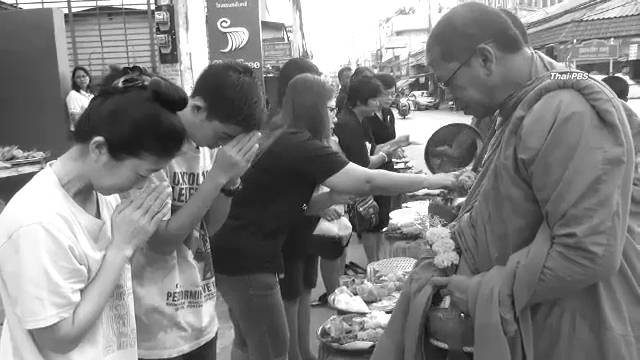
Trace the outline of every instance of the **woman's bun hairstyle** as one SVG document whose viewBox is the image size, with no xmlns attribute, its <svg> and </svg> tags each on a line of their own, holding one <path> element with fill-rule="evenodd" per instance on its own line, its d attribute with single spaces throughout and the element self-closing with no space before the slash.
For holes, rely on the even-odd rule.
<svg viewBox="0 0 640 360">
<path fill-rule="evenodd" d="M 89 143 L 93 138 L 99 136 L 105 138 L 110 155 L 117 160 L 129 157 L 139 157 L 146 154 L 165 159 L 173 158 L 180 150 L 186 137 L 186 131 L 177 113 L 188 105 L 188 96 L 181 88 L 170 81 L 147 72 L 144 68 L 134 66 L 119 69 L 111 67 L 111 72 L 104 78 L 100 93 L 94 97 L 78 121 L 73 136 L 75 142 L 81 144 Z"/>
<path fill-rule="evenodd" d="M 170 111 L 175 112 L 183 110 L 188 105 L 188 96 L 184 90 L 178 86 L 163 78 L 157 77 L 153 77 L 149 82 L 148 87 L 154 101 L 158 102 L 161 106 Z"/>
</svg>

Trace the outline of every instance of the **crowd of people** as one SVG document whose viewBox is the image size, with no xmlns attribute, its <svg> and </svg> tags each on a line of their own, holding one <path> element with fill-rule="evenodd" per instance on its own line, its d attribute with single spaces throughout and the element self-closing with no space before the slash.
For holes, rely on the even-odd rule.
<svg viewBox="0 0 640 360">
<path fill-rule="evenodd" d="M 310 60 L 293 58 L 281 68 L 277 100 L 268 115 L 251 67 L 235 61 L 212 64 L 200 74 L 190 95 L 170 81 L 137 66 L 111 69 L 98 90 L 93 89 L 89 72 L 80 66 L 72 70 L 73 89 L 66 98 L 74 145 L 37 174 L 0 211 L 0 294 L 6 317 L 0 341 L 0 359 L 215 360 L 219 323 L 215 305 L 218 293 L 226 301 L 235 332 L 231 359 L 314 360 L 310 344 L 310 297 L 320 270 L 327 294 L 339 287 L 338 277 L 349 267 L 344 249 L 334 257 L 319 257 L 314 232 L 320 222 L 349 218 L 348 205 L 371 196 L 378 209 L 379 222 L 366 228 L 353 224 L 370 263 L 377 260 L 382 229 L 388 225 L 393 195 L 421 190 L 458 187 L 460 173 L 402 174 L 393 171 L 392 156 L 411 143 L 409 137 L 396 135 L 394 114 L 390 107 L 396 88 L 395 77 L 363 67 L 339 70 L 340 90 L 336 95 Z M 474 116 L 485 137 L 478 178 L 451 230 L 462 260 L 454 276 L 444 276 L 428 258 L 418 262 L 372 359 L 440 359 L 443 355 L 424 341 L 425 314 L 437 289 L 451 296 L 453 305 L 476 321 L 474 355 L 478 359 L 640 359 L 640 256 L 636 157 L 640 150 L 640 119 L 625 105 L 625 89 L 616 78 L 556 80 L 548 74 L 569 70 L 529 47 L 526 32 L 515 16 L 476 3 L 458 6 L 442 17 L 427 40 L 428 65 L 466 113 Z"/>
<path fill-rule="evenodd" d="M 313 359 L 309 344 L 309 291 L 315 284 L 319 256 L 306 251 L 318 217 L 344 216 L 344 205 L 368 194 L 389 195 L 429 188 L 441 188 L 454 185 L 456 174 L 424 175 L 401 174 L 377 169 L 388 161 L 391 147 L 362 138 L 361 118 L 381 112 L 379 98 L 388 98 L 384 87 L 394 86 L 387 76 L 385 86 L 369 71 L 349 87 L 347 111 L 359 114 L 354 125 L 360 126 L 360 134 L 343 131 L 341 120 L 334 125 L 339 139 L 332 136 L 334 127 L 332 88 L 320 78 L 318 68 L 306 59 L 293 59 L 283 66 L 277 112 L 268 118 L 250 67 L 234 61 L 211 65 L 200 75 L 190 96 L 173 83 L 136 66 L 112 71 L 94 96 L 86 69 L 78 68 L 73 71 L 74 89 L 69 96 L 74 146 L 30 180 L 8 203 L 0 218 L 0 292 L 8 314 L 0 349 L 1 358 L 50 359 L 215 359 L 218 322 L 215 307 L 217 291 L 227 302 L 235 333 L 232 359 Z M 273 141 L 257 155 L 261 143 L 261 128 L 283 127 Z M 335 288 L 340 272 L 330 263 L 325 281 Z M 388 109 L 382 115 L 388 123 Z"/>
</svg>

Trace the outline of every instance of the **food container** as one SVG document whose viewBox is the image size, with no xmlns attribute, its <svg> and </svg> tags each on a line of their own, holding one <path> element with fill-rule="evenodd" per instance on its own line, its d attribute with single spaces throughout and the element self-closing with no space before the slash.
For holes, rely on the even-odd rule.
<svg viewBox="0 0 640 360">
<path fill-rule="evenodd" d="M 437 307 L 433 306 L 428 312 L 427 317 L 427 328 L 425 333 L 428 337 L 428 341 L 435 346 L 439 348 L 451 351 L 462 351 L 468 353 L 473 353 L 474 333 L 473 320 L 470 316 L 463 313 L 451 304 L 447 307 Z"/>
<path fill-rule="evenodd" d="M 362 317 L 361 315 L 351 314 L 349 315 L 333 316 L 318 328 L 317 333 L 317 337 L 320 342 L 333 349 L 348 352 L 372 352 L 375 345 L 375 343 L 370 341 L 356 341 L 358 340 L 343 344 L 337 343 L 329 332 L 331 329 L 329 325 L 330 324 L 338 322 L 352 323 L 353 318 Z"/>
<path fill-rule="evenodd" d="M 376 262 L 370 263 L 367 267 L 367 278 L 370 282 L 374 282 L 378 275 L 387 275 L 396 272 L 410 272 L 416 264 L 417 260 L 412 258 L 404 257 L 399 257 L 395 258 L 384 259 Z"/>
</svg>

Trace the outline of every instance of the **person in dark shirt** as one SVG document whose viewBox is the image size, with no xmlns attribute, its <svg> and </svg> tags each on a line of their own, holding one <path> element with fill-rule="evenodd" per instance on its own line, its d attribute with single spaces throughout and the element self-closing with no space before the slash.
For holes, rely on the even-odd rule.
<svg viewBox="0 0 640 360">
<path fill-rule="evenodd" d="M 625 102 L 628 102 L 629 86 L 627 82 L 623 77 L 613 75 L 605 77 L 601 80 L 610 87 L 614 92 L 619 99 Z"/>
<path fill-rule="evenodd" d="M 385 144 L 396 139 L 395 118 L 390 106 L 395 92 L 396 82 L 392 75 L 384 73 L 379 73 L 374 76 L 382 85 L 383 89 L 382 95 L 379 99 L 380 106 L 372 115 L 365 118 L 363 124 L 371 133 L 374 146 Z M 389 220 L 389 214 L 391 210 L 391 197 L 387 196 L 375 196 L 374 199 L 378 205 L 379 209 L 379 222 L 377 226 L 369 232 L 363 233 L 363 241 L 369 262 L 378 261 L 378 246 L 382 240 L 382 229 L 388 226 Z M 393 161 L 390 159 L 378 168 L 390 171 L 394 171 Z M 376 245 L 375 247 L 366 245 Z"/>
<path fill-rule="evenodd" d="M 278 284 L 278 274 L 283 272 L 282 247 L 291 225 L 317 210 L 308 204 L 314 190 L 320 183 L 332 190 L 326 194 L 328 203 L 345 203 L 345 193 L 360 196 L 371 194 L 395 194 L 429 188 L 436 189 L 455 185 L 457 176 L 453 174 L 424 175 L 400 174 L 378 170 L 371 170 L 351 163 L 327 144 L 330 133 L 330 121 L 327 105 L 332 97 L 331 89 L 320 77 L 309 74 L 302 74 L 293 79 L 288 86 L 282 108 L 281 115 L 288 126 L 245 174 L 242 178 L 243 188 L 235 197 L 226 222 L 214 236 L 214 260 L 218 289 L 228 305 L 235 331 L 232 358 L 265 359 L 286 359 L 288 350 L 288 334 L 284 307 Z"/>
<path fill-rule="evenodd" d="M 284 273 L 280 275 L 279 283 L 287 317 L 290 340 L 288 359 L 293 360 L 303 359 L 305 360 L 314 359 L 310 346 L 309 332 L 310 326 L 310 299 L 311 291 L 316 285 L 318 274 L 318 256 L 308 253 L 309 242 L 312 234 L 320 218 L 316 216 L 304 216 L 298 221 L 292 224 L 287 233 L 282 249 L 284 268 Z M 320 75 L 319 68 L 309 60 L 300 58 L 294 58 L 286 62 L 281 69 L 278 81 L 278 100 L 276 113 L 280 120 L 284 120 L 280 113 L 287 88 L 292 79 L 301 74 L 306 74 Z"/>
<path fill-rule="evenodd" d="M 340 69 L 338 73 L 338 79 L 340 83 L 340 89 L 336 101 L 335 105 L 337 113 L 338 113 L 343 109 L 346 102 L 347 95 L 347 91 L 352 73 L 352 68 L 347 66 Z"/>
<path fill-rule="evenodd" d="M 375 78 L 375 74 L 374 72 L 371 68 L 363 66 L 361 66 L 356 68 L 351 76 L 350 82 L 363 77 Z"/>
<path fill-rule="evenodd" d="M 395 123 L 392 117 L 386 116 L 387 123 L 377 117 L 376 112 L 380 110 L 384 93 L 383 86 L 375 77 L 363 76 L 352 81 L 349 90 L 347 108 L 339 115 L 335 128 L 335 133 L 339 140 L 340 146 L 349 160 L 361 166 L 373 169 L 393 169 L 392 160 L 393 153 L 401 147 L 408 145 L 408 141 L 403 143 L 394 141 L 396 131 L 390 129 L 390 122 Z M 386 197 L 376 197 L 382 205 L 379 213 L 382 227 L 378 226 L 370 231 L 363 233 L 361 239 L 369 262 L 377 260 L 380 241 L 380 230 L 388 224 L 388 214 L 390 207 L 390 199 Z"/>
</svg>

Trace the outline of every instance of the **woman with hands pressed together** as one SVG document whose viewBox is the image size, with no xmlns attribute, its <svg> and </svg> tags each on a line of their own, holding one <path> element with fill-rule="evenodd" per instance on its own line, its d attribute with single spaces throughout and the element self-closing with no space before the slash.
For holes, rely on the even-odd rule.
<svg viewBox="0 0 640 360">
<path fill-rule="evenodd" d="M 162 217 L 162 209 L 170 194 L 161 186 L 148 186 L 135 196 L 121 202 L 116 194 L 125 192 L 143 183 L 153 173 L 163 168 L 180 151 L 186 132 L 175 114 L 187 104 L 187 97 L 180 88 L 161 78 L 149 78 L 144 82 L 129 78 L 120 78 L 93 100 L 78 121 L 73 137 L 74 145 L 65 153 L 37 174 L 14 196 L 0 216 L 0 289 L 7 319 L 0 342 L 0 359 L 100 359 L 137 360 L 137 348 L 131 273 L 129 262 L 136 250 L 145 243 L 157 229 Z"/>
</svg>

